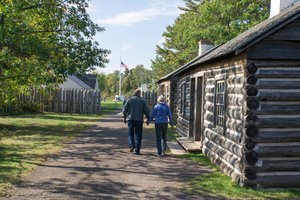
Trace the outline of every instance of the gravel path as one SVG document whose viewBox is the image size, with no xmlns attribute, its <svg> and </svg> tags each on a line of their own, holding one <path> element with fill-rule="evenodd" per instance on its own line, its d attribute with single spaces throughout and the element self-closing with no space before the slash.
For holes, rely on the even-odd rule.
<svg viewBox="0 0 300 200">
<path fill-rule="evenodd" d="M 196 164 L 188 160 L 182 159 L 170 154 L 163 157 L 156 157 L 155 138 L 155 134 L 146 129 L 144 131 L 141 155 L 137 155 L 130 153 L 127 145 L 127 125 L 123 123 L 120 113 L 115 113 L 101 120 L 93 127 L 70 143 L 68 143 L 62 152 L 50 158 L 47 162 L 40 166 L 35 171 L 25 178 L 23 182 L 12 190 L 12 196 L 4 199 L 19 200 L 39 199 L 37 200 L 60 199 L 64 200 L 87 199 L 151 199 L 216 199 L 216 197 L 201 196 L 188 193 L 183 189 L 183 182 L 209 170 Z"/>
</svg>

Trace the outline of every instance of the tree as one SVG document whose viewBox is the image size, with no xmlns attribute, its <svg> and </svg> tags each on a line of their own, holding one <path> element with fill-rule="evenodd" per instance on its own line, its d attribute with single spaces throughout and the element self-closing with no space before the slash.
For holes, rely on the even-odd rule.
<svg viewBox="0 0 300 200">
<path fill-rule="evenodd" d="M 99 89 L 101 92 L 103 96 L 106 89 L 107 85 L 106 81 L 106 77 L 105 73 L 101 73 L 97 74 L 98 83 L 99 87 Z"/>
<path fill-rule="evenodd" d="M 118 94 L 119 84 L 119 71 L 115 70 L 117 71 L 114 71 L 114 73 L 107 74 L 106 77 L 106 82 L 107 86 L 105 90 L 104 89 L 104 93 L 108 96 L 114 96 Z"/>
<path fill-rule="evenodd" d="M 235 37 L 239 34 L 247 30 L 262 21 L 266 19 L 269 15 L 269 10 L 270 0 L 238 0 L 240 1 L 232 0 L 205 0 L 203 4 L 198 8 L 199 12 L 200 22 L 197 27 L 200 31 L 202 38 L 212 41 L 216 44 L 219 44 L 227 41 Z"/>
<path fill-rule="evenodd" d="M 212 42 L 216 45 L 227 41 L 267 18 L 269 13 L 269 8 L 270 0 L 190 0 L 185 0 L 186 6 L 180 9 L 186 11 L 176 19 L 174 24 L 166 27 L 166 30 L 163 34 L 165 41 L 162 46 L 156 46 L 156 56 L 154 60 L 152 60 L 152 67 L 155 78 L 158 79 L 177 69 L 197 56 L 198 52 L 198 42 L 201 40 L 207 40 Z"/>
<path fill-rule="evenodd" d="M 0 4 L 0 25 L 0 83 L 0 93 L 5 94 L 1 99 L 0 103 L 6 101 L 13 100 L 19 90 L 26 90 L 27 88 L 60 83 L 69 74 L 81 73 L 93 69 L 94 66 L 104 67 L 104 63 L 108 62 L 107 56 L 109 51 L 101 48 L 97 42 L 93 40 L 94 36 L 98 32 L 104 31 L 104 28 L 100 27 L 91 20 L 86 12 L 88 5 L 86 0 L 24 0 L 20 1 L 2 0 L 3 4 Z"/>
</svg>

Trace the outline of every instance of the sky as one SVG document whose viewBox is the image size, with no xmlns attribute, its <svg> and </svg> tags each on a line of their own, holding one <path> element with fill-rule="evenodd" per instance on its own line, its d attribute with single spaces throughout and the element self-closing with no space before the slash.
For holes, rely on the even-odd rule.
<svg viewBox="0 0 300 200">
<path fill-rule="evenodd" d="M 106 66 L 105 68 L 98 68 L 97 72 L 104 72 L 105 74 L 112 73 L 116 70 L 120 70 L 120 63 L 121 61 L 131 69 L 138 65 L 142 65 L 146 68 L 151 69 L 151 60 L 155 60 L 155 55 L 156 45 L 161 45 L 164 40 L 162 35 L 168 25 L 173 25 L 175 19 L 183 12 L 177 8 L 180 6 L 185 6 L 184 2 L 181 0 L 90 0 L 88 12 L 92 20 L 100 26 L 105 28 L 104 32 L 97 33 L 95 40 L 99 42 L 101 48 L 111 50 L 109 57 L 110 62 Z"/>
</svg>

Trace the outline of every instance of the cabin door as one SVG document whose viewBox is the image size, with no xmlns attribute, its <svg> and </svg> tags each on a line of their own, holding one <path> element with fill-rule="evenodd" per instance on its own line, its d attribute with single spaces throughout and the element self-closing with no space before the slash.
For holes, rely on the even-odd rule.
<svg viewBox="0 0 300 200">
<path fill-rule="evenodd" d="M 203 97 L 203 78 L 201 75 L 200 77 L 196 77 L 191 79 L 191 112 L 189 136 L 192 140 L 197 141 L 201 141 L 202 127 L 202 117 Z"/>
</svg>

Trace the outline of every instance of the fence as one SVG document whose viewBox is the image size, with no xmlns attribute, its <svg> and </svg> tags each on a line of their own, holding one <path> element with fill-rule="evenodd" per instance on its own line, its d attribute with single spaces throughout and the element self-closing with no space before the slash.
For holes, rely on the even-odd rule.
<svg viewBox="0 0 300 200">
<path fill-rule="evenodd" d="M 101 98 L 100 91 L 89 89 L 91 90 L 83 89 L 55 89 L 57 90 L 49 89 L 33 89 L 26 93 L 21 93 L 17 99 L 16 103 L 4 106 L 1 106 L 3 112 L 13 112 L 22 109 L 40 112 L 45 112 L 68 113 L 93 114 L 100 114 L 101 110 Z"/>
<path fill-rule="evenodd" d="M 152 108 L 155 107 L 153 106 L 157 104 L 157 93 L 153 92 L 142 92 L 142 95 L 145 99 L 150 110 L 152 110 Z"/>
</svg>

